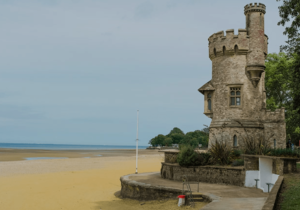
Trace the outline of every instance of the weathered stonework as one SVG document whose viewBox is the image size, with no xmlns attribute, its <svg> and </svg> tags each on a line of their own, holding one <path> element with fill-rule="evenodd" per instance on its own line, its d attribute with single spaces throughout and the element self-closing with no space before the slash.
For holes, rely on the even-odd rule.
<svg viewBox="0 0 300 210">
<path fill-rule="evenodd" d="M 168 163 L 177 163 L 177 158 L 179 150 L 178 152 L 165 152 L 164 154 L 165 158 L 165 162 Z"/>
<path fill-rule="evenodd" d="M 233 167 L 211 166 L 202 166 L 182 167 L 178 164 L 162 163 L 161 172 L 161 177 L 167 179 L 178 181 L 182 181 L 183 175 L 186 175 L 190 181 L 196 181 L 208 183 L 228 184 L 233 185 L 240 186 L 244 186 L 245 178 L 245 171 L 244 167 Z"/>
<path fill-rule="evenodd" d="M 260 157 L 272 159 L 272 172 L 273 174 L 282 175 L 286 174 L 291 173 L 297 172 L 297 167 L 296 162 L 299 161 L 299 158 L 280 157 L 270 156 L 251 155 L 247 155 L 243 154 L 242 156 L 244 157 L 244 166 L 246 171 L 260 170 L 259 169 L 259 159 Z"/>
<path fill-rule="evenodd" d="M 244 157 L 244 164 L 245 170 L 259 170 L 259 159 L 254 157 Z"/>
<path fill-rule="evenodd" d="M 121 196 L 124 198 L 128 198 L 140 200 L 154 200 L 158 199 L 163 200 L 161 199 L 175 198 L 182 193 L 182 190 L 165 187 L 161 186 L 157 187 L 158 186 L 151 186 L 153 185 L 134 181 L 129 179 L 129 175 L 127 175 L 120 178 L 121 184 Z"/>
<path fill-rule="evenodd" d="M 225 36 L 223 31 L 217 32 L 209 37 L 209 57 L 212 62 L 212 80 L 203 85 L 199 90 L 204 96 L 205 105 L 204 114 L 211 118 L 209 141 L 209 147 L 214 141 L 223 139 L 231 145 L 235 146 L 234 141 L 235 135 L 237 140 L 237 146 L 242 146 L 244 137 L 248 136 L 258 138 L 263 138 L 269 141 L 271 147 L 286 148 L 286 137 L 285 112 L 284 107 L 275 111 L 266 110 L 265 70 L 265 58 L 268 52 L 268 37 L 264 33 L 264 16 L 266 12 L 265 4 L 250 4 L 245 6 L 244 10 L 246 18 L 246 29 L 238 29 L 238 35 L 234 35 L 234 29 L 227 30 Z"/>
</svg>

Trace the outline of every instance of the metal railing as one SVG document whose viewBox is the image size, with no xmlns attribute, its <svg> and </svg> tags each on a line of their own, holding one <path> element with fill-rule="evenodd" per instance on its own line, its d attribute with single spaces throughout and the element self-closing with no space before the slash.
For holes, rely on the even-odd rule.
<svg viewBox="0 0 300 210">
<path fill-rule="evenodd" d="M 183 175 L 183 189 L 182 191 L 184 195 L 184 188 L 185 184 L 187 188 L 188 193 L 187 191 L 187 195 L 190 205 L 193 207 L 195 207 L 195 203 L 193 198 L 192 191 L 190 185 L 191 184 L 193 183 L 194 184 L 198 183 L 198 188 L 197 192 L 199 192 L 199 182 L 189 182 L 187 176 L 185 175 Z"/>
</svg>

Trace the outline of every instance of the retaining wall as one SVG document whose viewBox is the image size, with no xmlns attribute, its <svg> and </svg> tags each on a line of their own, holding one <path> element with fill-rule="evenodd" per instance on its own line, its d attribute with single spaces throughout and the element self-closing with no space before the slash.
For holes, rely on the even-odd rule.
<svg viewBox="0 0 300 210">
<path fill-rule="evenodd" d="M 244 186 L 245 178 L 245 171 L 244 167 L 234 167 L 212 166 L 200 166 L 182 167 L 178 164 L 174 164 L 162 162 L 161 173 L 161 177 L 167 179 L 178 181 L 182 181 L 183 175 L 186 175 L 190 181 L 196 181 L 210 183 L 227 184 L 239 186 Z"/>
<path fill-rule="evenodd" d="M 121 196 L 124 198 L 128 198 L 140 200 L 153 200 L 160 199 L 175 198 L 182 193 L 182 190 L 176 189 L 160 186 L 151 186 L 153 185 L 134 181 L 129 179 L 130 174 L 126 176 L 122 176 L 120 179 L 121 183 Z"/>
</svg>

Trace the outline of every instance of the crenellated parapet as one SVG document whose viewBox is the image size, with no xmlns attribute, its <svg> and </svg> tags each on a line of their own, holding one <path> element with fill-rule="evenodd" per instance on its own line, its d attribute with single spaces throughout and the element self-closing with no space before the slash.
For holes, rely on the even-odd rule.
<svg viewBox="0 0 300 210">
<path fill-rule="evenodd" d="M 264 4 L 260 3 L 259 4 L 255 3 L 254 4 L 250 3 L 251 4 L 247 4 L 244 8 L 244 13 L 245 15 L 250 12 L 260 12 L 264 14 L 266 13 L 266 6 Z"/>
<path fill-rule="evenodd" d="M 261 119 L 265 122 L 278 122 L 276 123 L 280 122 L 284 123 L 285 121 L 285 108 L 279 108 L 281 109 L 277 109 L 273 111 L 265 109 L 263 109 L 261 113 L 262 115 L 261 114 Z"/>
<path fill-rule="evenodd" d="M 238 31 L 238 35 L 235 35 L 233 29 L 231 29 L 226 31 L 226 35 L 224 37 L 224 31 L 222 31 L 215 33 L 209 37 L 208 42 L 209 40 L 209 56 L 211 60 L 215 58 L 216 57 L 227 55 L 232 55 L 236 54 L 241 55 L 246 55 L 249 50 L 249 37 L 247 34 L 247 30 L 245 29 L 239 29 Z"/>
</svg>

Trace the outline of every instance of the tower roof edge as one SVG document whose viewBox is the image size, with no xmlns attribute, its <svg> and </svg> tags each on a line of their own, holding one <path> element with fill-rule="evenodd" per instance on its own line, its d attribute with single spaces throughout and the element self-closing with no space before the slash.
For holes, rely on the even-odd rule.
<svg viewBox="0 0 300 210">
<path fill-rule="evenodd" d="M 244 7 L 244 13 L 245 15 L 250 12 L 262 12 L 264 15 L 266 12 L 266 6 L 264 4 L 260 3 L 257 4 L 257 3 L 252 4 L 252 3 L 248 4 Z"/>
</svg>

